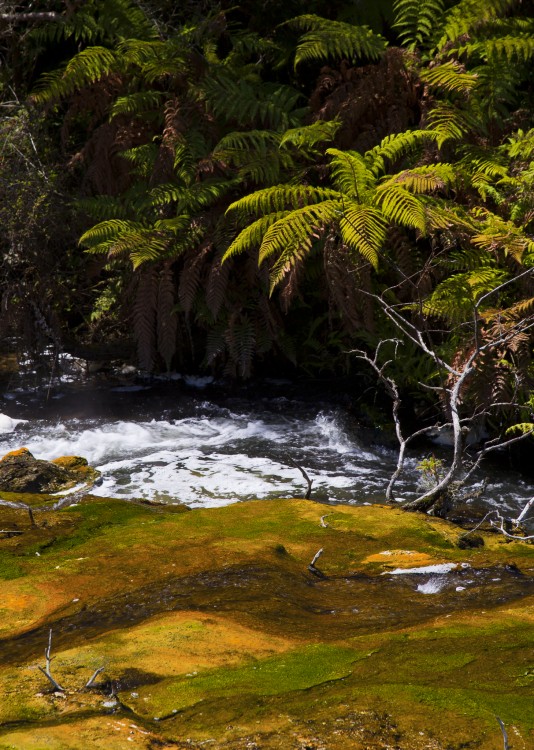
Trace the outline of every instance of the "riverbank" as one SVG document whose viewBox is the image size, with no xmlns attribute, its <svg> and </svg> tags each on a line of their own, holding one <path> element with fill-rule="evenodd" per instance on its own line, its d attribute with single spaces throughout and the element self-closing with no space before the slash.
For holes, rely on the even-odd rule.
<svg viewBox="0 0 534 750">
<path fill-rule="evenodd" d="M 499 750 L 504 742 L 495 715 L 503 720 L 516 748 L 529 748 L 534 736 L 531 638 L 534 615 L 534 549 L 487 533 L 482 547 L 462 550 L 456 545 L 462 530 L 444 521 L 381 506 L 327 507 L 305 500 L 275 500 L 243 503 L 201 511 L 88 497 L 76 507 L 37 515 L 38 528 L 30 528 L 25 512 L 2 507 L 2 529 L 23 532 L 3 535 L 0 544 L 2 595 L 0 626 L 0 749 L 166 747 L 338 749 L 391 748 L 414 750 L 471 747 Z M 39 667 L 52 629 L 52 674 L 65 691 L 54 691 Z M 91 690 L 81 689 L 97 668 L 103 668 Z M 311 572 L 307 567 L 320 548 L 324 551 Z"/>
</svg>

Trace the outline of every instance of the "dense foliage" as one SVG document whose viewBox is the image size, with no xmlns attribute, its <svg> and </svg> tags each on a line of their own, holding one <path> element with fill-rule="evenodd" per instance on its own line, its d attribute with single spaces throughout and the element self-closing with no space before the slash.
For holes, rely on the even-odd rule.
<svg viewBox="0 0 534 750">
<path fill-rule="evenodd" d="M 502 341 L 480 356 L 464 397 L 480 407 L 498 401 L 505 406 L 527 400 L 531 389 L 534 239 L 533 6 L 522 0 L 404 0 L 374 3 L 370 12 L 359 3 L 324 2 L 204 3 L 135 2 L 131 0 L 34 3 L 30 14 L 14 3 L 0 18 L 3 60 L 0 174 L 4 311 L 4 336 L 36 330 L 59 346 L 73 340 L 122 342 L 133 330 L 140 364 L 146 371 L 201 367 L 246 378 L 260 367 L 282 372 L 290 366 L 310 374 L 339 373 L 361 366 L 347 351 L 398 336 L 393 317 L 384 314 L 384 304 L 430 338 L 443 359 L 458 366 L 487 341 Z M 396 380 L 420 400 L 439 406 L 444 373 L 408 344 L 394 366 Z"/>
</svg>

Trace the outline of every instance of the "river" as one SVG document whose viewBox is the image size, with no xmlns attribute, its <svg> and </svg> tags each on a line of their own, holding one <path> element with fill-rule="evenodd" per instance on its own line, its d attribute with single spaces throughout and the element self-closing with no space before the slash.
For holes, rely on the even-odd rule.
<svg viewBox="0 0 534 750">
<path fill-rule="evenodd" d="M 213 507 L 256 498 L 303 496 L 307 483 L 292 461 L 303 467 L 313 481 L 313 498 L 323 502 L 356 504 L 382 501 L 387 483 L 396 463 L 395 447 L 386 447 L 378 437 L 361 430 L 349 410 L 324 396 L 300 398 L 294 384 L 272 381 L 255 386 L 253 394 L 243 389 L 232 396 L 202 377 L 165 383 L 121 384 L 102 382 L 89 384 L 57 382 L 53 387 L 14 388 L 3 393 L 0 422 L 0 453 L 25 446 L 38 458 L 49 459 L 63 455 L 81 455 L 102 472 L 103 481 L 92 494 L 184 503 L 192 507 Z M 531 483 L 519 474 L 491 467 L 489 488 L 483 503 L 488 507 L 499 507 L 508 515 L 514 515 L 533 494 Z M 418 474 L 416 467 L 423 454 L 409 456 L 405 475 L 397 487 L 398 501 L 411 498 L 417 490 Z"/>
</svg>

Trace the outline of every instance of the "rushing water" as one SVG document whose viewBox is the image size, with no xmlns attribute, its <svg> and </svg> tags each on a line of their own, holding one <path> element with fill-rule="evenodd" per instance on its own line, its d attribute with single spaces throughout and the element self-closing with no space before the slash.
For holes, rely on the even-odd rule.
<svg viewBox="0 0 534 750">
<path fill-rule="evenodd" d="M 103 482 L 93 494 L 186 503 L 193 507 L 211 507 L 254 498 L 302 496 L 307 484 L 298 469 L 291 465 L 291 459 L 304 468 L 313 481 L 313 498 L 326 502 L 358 503 L 383 501 L 386 484 L 396 462 L 396 451 L 364 437 L 348 413 L 340 407 L 282 396 L 244 398 L 204 397 L 205 390 L 177 388 L 103 386 L 84 390 L 62 388 L 45 401 L 43 393 L 5 393 L 0 418 L 0 453 L 26 445 L 37 458 L 49 459 L 63 455 L 81 455 L 102 472 Z M 508 513 L 523 507 L 533 490 L 524 479 L 494 472 L 486 503 L 498 505 Z M 399 499 L 411 497 L 417 488 L 417 455 L 407 460 L 407 472 L 397 488 Z"/>
</svg>

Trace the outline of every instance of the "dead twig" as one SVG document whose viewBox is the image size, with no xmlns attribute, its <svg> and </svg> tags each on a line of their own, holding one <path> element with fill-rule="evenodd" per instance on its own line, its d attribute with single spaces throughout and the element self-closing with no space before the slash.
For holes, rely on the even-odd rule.
<svg viewBox="0 0 534 750">
<path fill-rule="evenodd" d="M 314 575 L 321 578 L 326 578 L 325 574 L 319 569 L 317 568 L 315 564 L 324 551 L 322 547 L 314 556 L 308 566 L 308 570 Z"/>
<path fill-rule="evenodd" d="M 501 719 L 497 716 L 494 718 L 496 718 L 500 726 L 503 736 L 504 743 L 504 747 L 503 750 L 509 750 L 508 737 L 505 726 Z"/>
<path fill-rule="evenodd" d="M 97 677 L 105 670 L 105 669 L 104 665 L 95 670 L 93 674 L 87 682 L 84 687 L 84 689 L 88 689 L 92 687 Z"/>
<path fill-rule="evenodd" d="M 50 629 L 49 634 L 49 638 L 48 645 L 45 649 L 46 668 L 39 666 L 38 668 L 47 678 L 51 683 L 56 691 L 65 692 L 65 690 L 55 679 L 52 675 L 50 668 L 52 659 L 51 655 L 52 633 L 52 629 Z"/>
<path fill-rule="evenodd" d="M 302 466 L 298 465 L 290 456 L 287 460 L 290 465 L 298 469 L 301 473 L 307 483 L 307 490 L 305 495 L 305 499 L 310 499 L 311 495 L 313 480 L 311 480 L 309 476 Z"/>
</svg>

